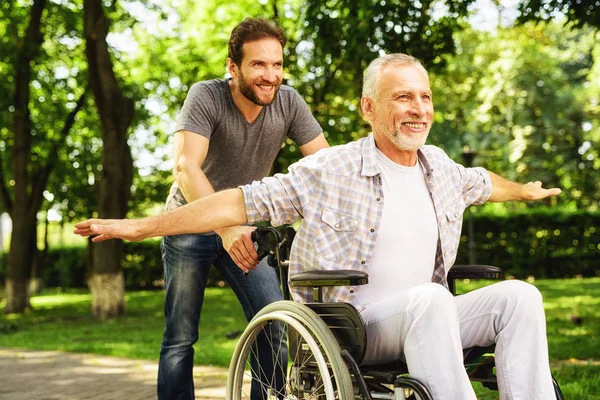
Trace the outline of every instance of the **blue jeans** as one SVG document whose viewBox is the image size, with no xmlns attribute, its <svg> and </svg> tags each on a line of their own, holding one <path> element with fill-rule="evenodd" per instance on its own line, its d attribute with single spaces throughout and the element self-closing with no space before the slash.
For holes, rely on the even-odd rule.
<svg viewBox="0 0 600 400">
<path fill-rule="evenodd" d="M 243 308 L 246 317 L 249 321 L 263 307 L 282 298 L 275 269 L 266 264 L 266 259 L 254 270 L 245 276 L 223 248 L 221 239 L 217 234 L 203 236 L 199 235 L 179 235 L 164 237 L 161 246 L 164 268 L 166 289 L 164 311 L 166 323 L 160 355 L 157 391 L 159 400 L 194 399 L 193 369 L 194 353 L 193 345 L 198 339 L 198 328 L 207 279 L 211 265 L 215 266 L 234 291 Z M 282 385 L 284 377 L 281 373 L 273 375 L 273 364 L 282 362 L 273 359 L 273 353 L 282 355 L 283 360 L 287 360 L 287 346 L 285 342 L 285 333 L 275 329 L 271 338 L 258 338 L 257 360 L 251 360 L 252 370 L 271 377 L 275 376 L 275 385 Z M 264 399 L 264 395 L 253 379 L 251 396 L 253 400 Z M 271 346 L 260 344 L 267 340 L 271 343 L 282 343 L 280 352 Z"/>
</svg>

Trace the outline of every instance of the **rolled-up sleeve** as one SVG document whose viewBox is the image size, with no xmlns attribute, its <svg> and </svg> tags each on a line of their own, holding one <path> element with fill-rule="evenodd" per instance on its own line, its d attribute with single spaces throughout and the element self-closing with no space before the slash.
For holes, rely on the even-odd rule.
<svg viewBox="0 0 600 400">
<path fill-rule="evenodd" d="M 462 191 L 464 200 L 467 205 L 472 205 L 470 204 L 479 205 L 485 203 L 489 198 L 491 196 L 492 188 L 491 178 L 488 171 L 482 167 L 466 168 L 460 166 L 463 179 L 463 189 Z"/>
<path fill-rule="evenodd" d="M 249 223 L 261 221 L 270 221 L 272 225 L 277 226 L 295 222 L 303 217 L 303 212 L 312 184 L 316 181 L 310 178 L 315 171 L 310 162 L 305 162 L 306 158 L 291 166 L 287 174 L 277 174 L 272 177 L 267 177 L 244 186 L 240 187 L 243 192 L 247 218 Z"/>
</svg>

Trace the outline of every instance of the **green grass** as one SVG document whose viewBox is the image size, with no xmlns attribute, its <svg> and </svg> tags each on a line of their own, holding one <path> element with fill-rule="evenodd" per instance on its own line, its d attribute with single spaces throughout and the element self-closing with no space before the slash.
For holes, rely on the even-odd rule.
<svg viewBox="0 0 600 400">
<path fill-rule="evenodd" d="M 91 296 L 84 292 L 71 292 L 67 294 L 48 292 L 31 298 L 33 310 L 23 315 L 0 315 L 0 347 L 13 347 L 29 349 L 58 350 L 77 352 L 86 352 L 139 359 L 158 360 L 159 351 L 164 327 L 163 306 L 164 291 L 144 291 L 127 293 L 126 302 L 127 312 L 125 316 L 103 321 L 96 320 L 90 316 L 91 304 Z M 237 330 L 243 330 L 246 324 L 242 309 L 230 289 L 209 288 L 206 291 L 200 331 L 200 340 L 196 343 L 195 364 L 227 366 L 237 339 L 227 339 L 227 334 Z M 0 309 L 5 305 L 1 302 Z"/>
<path fill-rule="evenodd" d="M 588 278 L 584 279 L 542 280 L 531 282 L 543 293 L 547 324 L 547 332 L 552 371 L 560 385 L 566 399 L 589 400 L 600 400 L 600 278 Z M 497 392 L 493 392 L 476 385 L 476 390 L 479 400 L 486 400 L 497 399 Z M 471 282 L 467 284 L 462 283 L 458 285 L 458 291 L 462 292 L 480 287 L 492 282 Z M 581 318 L 581 324 L 577 325 L 570 319 L 574 316 Z"/>
<path fill-rule="evenodd" d="M 71 291 L 66 294 L 49 291 L 32 298 L 33 311 L 20 315 L 0 315 L 0 347 L 86 352 L 157 361 L 164 323 L 162 308 L 164 292 L 160 291 L 131 292 L 127 294 L 127 315 L 105 321 L 98 321 L 89 316 L 91 299 L 89 293 L 82 291 Z M 590 400 L 600 400 L 600 278 L 589 279 L 543 280 L 534 282 L 544 296 L 548 325 L 548 336 L 552 369 L 567 399 Z M 227 338 L 228 334 L 243 329 L 246 323 L 242 310 L 230 289 L 211 288 L 206 291 L 199 341 L 196 345 L 195 364 L 228 366 L 236 340 Z M 477 393 L 480 400 L 497 399 L 497 393 L 477 386 Z M 480 282 L 459 285 L 459 291 L 470 290 L 485 284 Z M 582 324 L 576 325 L 571 320 L 571 315 L 582 318 Z"/>
</svg>

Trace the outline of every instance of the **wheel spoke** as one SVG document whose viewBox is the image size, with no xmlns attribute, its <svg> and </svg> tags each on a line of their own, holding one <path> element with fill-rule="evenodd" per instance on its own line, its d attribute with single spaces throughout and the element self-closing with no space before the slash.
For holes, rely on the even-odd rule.
<svg viewBox="0 0 600 400">
<path fill-rule="evenodd" d="M 242 335 L 233 355 L 228 381 L 228 400 L 250 399 L 245 377 L 251 377 L 252 383 L 264 393 L 268 394 L 267 400 L 299 400 L 316 399 L 336 400 L 353 398 L 353 390 L 348 370 L 341 356 L 341 351 L 333 336 L 320 318 L 311 310 L 300 304 L 282 301 L 269 305 L 259 312 Z M 264 348 L 268 348 L 271 354 L 265 363 L 251 363 L 251 358 L 257 358 L 259 352 L 264 358 L 267 353 Z M 286 347 L 286 336 L 290 344 Z"/>
</svg>

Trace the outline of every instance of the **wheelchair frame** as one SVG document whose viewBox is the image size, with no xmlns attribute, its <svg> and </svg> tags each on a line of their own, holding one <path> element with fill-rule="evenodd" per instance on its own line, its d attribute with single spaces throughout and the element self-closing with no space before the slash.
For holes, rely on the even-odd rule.
<svg viewBox="0 0 600 400">
<path fill-rule="evenodd" d="M 281 354 L 274 355 L 275 363 L 285 372 L 286 382 L 274 382 L 274 373 L 268 382 L 262 382 L 266 400 L 282 399 L 287 400 L 322 398 L 329 400 L 376 399 L 399 400 L 403 399 L 434 400 L 424 384 L 409 376 L 406 364 L 400 361 L 377 366 L 360 366 L 367 344 L 364 324 L 358 311 L 349 303 L 322 303 L 322 288 L 333 286 L 354 286 L 368 283 L 368 274 L 354 270 L 312 271 L 301 273 L 290 278 L 291 287 L 309 287 L 313 289 L 314 302 L 302 304 L 291 301 L 288 279 L 289 252 L 295 231 L 290 226 L 285 230 L 285 238 L 278 229 L 269 227 L 257 229 L 253 234 L 253 239 L 258 245 L 259 259 L 268 256 L 270 265 L 278 268 L 284 300 L 273 303 L 261 310 L 252 320 L 244 331 L 235 349 L 230 366 L 227 383 L 227 400 L 240 400 L 251 397 L 245 390 L 247 384 L 249 357 L 254 352 L 259 335 L 269 336 L 272 329 L 287 330 L 290 361 L 284 360 Z M 493 345 L 485 348 L 477 347 L 464 349 L 464 364 L 470 379 L 497 391 Z M 454 265 L 448 275 L 449 289 L 455 296 L 455 279 L 502 279 L 501 268 L 484 265 Z M 563 400 L 563 394 L 553 377 L 556 400 Z M 252 380 L 259 376 L 263 379 L 264 372 L 252 370 Z M 283 389 L 284 393 L 279 393 L 278 388 Z"/>
</svg>

